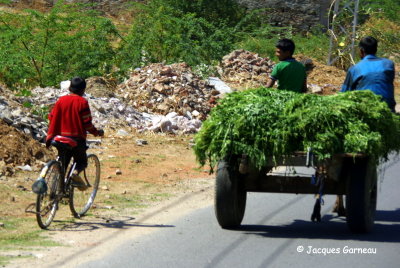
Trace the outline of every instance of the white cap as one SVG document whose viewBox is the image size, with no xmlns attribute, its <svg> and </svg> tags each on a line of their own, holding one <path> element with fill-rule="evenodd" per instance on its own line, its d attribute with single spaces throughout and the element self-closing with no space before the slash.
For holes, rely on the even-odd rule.
<svg viewBox="0 0 400 268">
<path fill-rule="evenodd" d="M 62 81 L 60 84 L 61 89 L 64 90 L 69 90 L 70 84 L 71 86 L 71 81 L 69 80 L 65 80 L 67 81 Z"/>
</svg>

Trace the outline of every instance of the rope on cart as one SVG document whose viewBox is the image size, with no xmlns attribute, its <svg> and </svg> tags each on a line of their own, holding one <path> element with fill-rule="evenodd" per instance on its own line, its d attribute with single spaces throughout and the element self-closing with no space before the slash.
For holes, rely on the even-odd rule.
<svg viewBox="0 0 400 268">
<path fill-rule="evenodd" d="M 316 176 L 314 174 L 311 179 L 311 184 L 312 184 L 318 187 L 318 192 L 316 201 L 314 205 L 313 212 L 311 216 L 311 221 L 313 222 L 318 221 L 316 222 L 321 222 L 321 205 L 324 205 L 323 193 L 324 187 L 325 173 L 323 172 L 324 171 L 320 172 L 317 171 Z"/>
</svg>

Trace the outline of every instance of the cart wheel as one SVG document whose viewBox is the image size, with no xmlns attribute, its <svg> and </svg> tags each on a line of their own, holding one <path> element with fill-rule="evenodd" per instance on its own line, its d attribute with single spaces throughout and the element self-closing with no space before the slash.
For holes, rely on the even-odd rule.
<svg viewBox="0 0 400 268">
<path fill-rule="evenodd" d="M 357 159 L 349 165 L 347 181 L 346 208 L 346 212 L 347 224 L 350 230 L 355 233 L 366 233 L 371 231 L 373 227 L 377 200 L 377 176 L 376 165 L 366 158 L 362 159 Z"/>
<path fill-rule="evenodd" d="M 239 179 L 240 175 L 238 171 L 224 161 L 220 161 L 218 164 L 216 179 L 215 194 L 215 211 L 216 217 L 220 226 L 225 229 L 230 229 L 237 228 L 241 223 L 245 212 L 247 193 L 244 188 Z"/>
</svg>

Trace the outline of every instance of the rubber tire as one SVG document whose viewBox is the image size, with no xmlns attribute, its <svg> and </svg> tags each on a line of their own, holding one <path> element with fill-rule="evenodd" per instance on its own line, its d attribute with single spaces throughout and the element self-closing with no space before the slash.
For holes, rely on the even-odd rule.
<svg viewBox="0 0 400 268">
<path fill-rule="evenodd" d="M 48 162 L 44 168 L 48 168 L 46 172 L 43 176 L 46 182 L 48 189 L 44 194 L 38 194 L 36 201 L 36 219 L 38 224 L 40 228 L 45 229 L 51 224 L 55 216 L 58 206 L 59 198 L 57 198 L 50 202 L 52 202 L 51 210 L 49 211 L 50 215 L 45 219 L 40 213 L 44 200 L 50 198 L 49 193 L 52 193 L 54 199 L 56 195 L 61 194 L 61 180 L 60 182 L 61 175 L 61 167 L 59 162 L 53 160 Z M 49 177 L 51 175 L 51 171 L 54 171 L 53 176 Z M 42 168 L 41 175 L 42 175 L 43 170 Z"/>
<path fill-rule="evenodd" d="M 355 159 L 355 162 L 349 163 L 348 168 L 346 203 L 346 218 L 347 224 L 351 232 L 356 233 L 367 233 L 373 230 L 377 199 L 377 174 L 376 165 L 370 160 L 366 158 L 361 159 Z"/>
<path fill-rule="evenodd" d="M 246 205 L 247 194 L 240 180 L 240 174 L 237 170 L 224 161 L 219 161 L 217 169 L 214 205 L 216 218 L 220 226 L 225 229 L 233 229 L 239 227 L 243 219 Z"/>
<path fill-rule="evenodd" d="M 85 191 L 81 192 L 75 187 L 71 186 L 70 192 L 69 203 L 70 210 L 72 214 L 75 218 L 80 218 L 85 215 L 92 205 L 96 196 L 98 190 L 100 179 L 100 162 L 97 156 L 93 154 L 90 154 L 87 156 L 88 160 L 88 168 L 91 163 L 94 163 L 95 171 L 93 178 L 89 179 L 90 184 L 91 182 L 91 187 Z M 86 199 L 84 206 L 78 207 L 76 200 L 79 194 L 85 201 Z M 86 176 L 86 169 L 81 173 L 83 180 Z"/>
</svg>

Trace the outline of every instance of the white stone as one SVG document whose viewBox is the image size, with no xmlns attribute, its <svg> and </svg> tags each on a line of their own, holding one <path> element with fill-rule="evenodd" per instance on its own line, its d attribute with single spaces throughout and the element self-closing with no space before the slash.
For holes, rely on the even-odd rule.
<svg viewBox="0 0 400 268">
<path fill-rule="evenodd" d="M 194 110 L 193 112 L 192 110 L 192 115 L 195 117 L 197 117 L 201 114 L 196 110 Z"/>
</svg>

